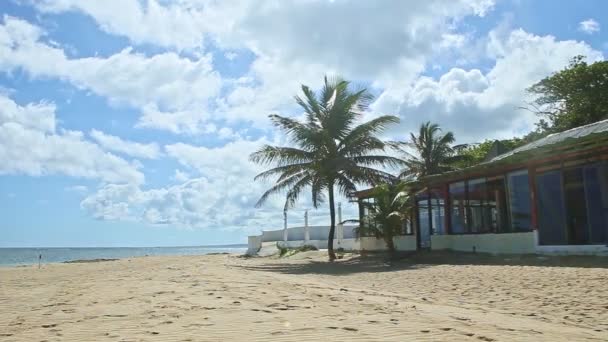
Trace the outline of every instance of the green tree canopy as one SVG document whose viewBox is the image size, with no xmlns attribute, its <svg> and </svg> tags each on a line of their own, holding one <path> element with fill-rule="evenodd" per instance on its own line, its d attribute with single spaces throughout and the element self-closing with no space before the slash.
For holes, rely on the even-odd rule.
<svg viewBox="0 0 608 342">
<path fill-rule="evenodd" d="M 408 184 L 404 182 L 399 183 L 388 183 L 377 186 L 372 191 L 372 198 L 374 198 L 374 203 L 363 203 L 369 213 L 360 224 L 356 231 L 358 237 L 367 236 L 373 236 L 384 239 L 391 257 L 394 257 L 396 253 L 393 237 L 399 235 L 402 231 L 403 224 L 410 221 L 411 214 L 413 209 L 413 203 L 408 190 Z"/>
<path fill-rule="evenodd" d="M 431 122 L 426 122 L 420 126 L 418 134 L 410 133 L 410 140 L 402 144 L 405 148 L 400 149 L 406 155 L 405 167 L 400 176 L 402 178 L 417 178 L 453 170 L 455 161 L 459 159 L 458 151 L 466 146 L 453 146 L 455 139 L 452 132 L 443 133 L 439 125 Z"/>
<path fill-rule="evenodd" d="M 568 67 L 544 79 L 528 88 L 528 92 L 538 97 L 530 105 L 537 114 L 543 117 L 539 125 L 540 131 L 557 132 L 608 119 L 608 60 L 589 64 L 585 61 L 583 56 L 578 56 L 572 59 Z"/>
</svg>

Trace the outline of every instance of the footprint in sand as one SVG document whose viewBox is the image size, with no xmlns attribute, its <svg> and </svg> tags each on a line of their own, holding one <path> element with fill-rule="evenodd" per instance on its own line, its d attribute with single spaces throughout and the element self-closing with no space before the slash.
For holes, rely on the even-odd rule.
<svg viewBox="0 0 608 342">
<path fill-rule="evenodd" d="M 53 328 L 57 326 L 57 324 L 42 324 L 44 325 L 40 325 L 44 328 Z"/>
</svg>

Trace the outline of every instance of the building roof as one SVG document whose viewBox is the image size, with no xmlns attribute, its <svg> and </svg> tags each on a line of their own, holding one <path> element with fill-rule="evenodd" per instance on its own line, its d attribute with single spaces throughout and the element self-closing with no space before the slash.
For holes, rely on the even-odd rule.
<svg viewBox="0 0 608 342">
<path fill-rule="evenodd" d="M 547 146 L 555 145 L 566 142 L 571 141 L 573 142 L 579 139 L 595 134 L 604 133 L 608 132 L 608 120 L 605 120 L 583 126 L 557 133 L 551 134 L 545 137 L 525 145 L 519 147 L 513 150 L 495 157 L 489 161 L 490 163 L 509 158 L 517 154 L 539 148 Z"/>
<path fill-rule="evenodd" d="M 421 181 L 426 182 L 432 182 L 438 180 L 455 178 L 464 176 L 481 171 L 516 164 L 524 164 L 536 160 L 568 153 L 588 150 L 599 147 L 608 147 L 608 120 L 603 120 L 598 122 L 557 133 L 552 134 L 540 139 L 494 157 L 488 161 L 466 168 L 426 177 Z"/>
</svg>

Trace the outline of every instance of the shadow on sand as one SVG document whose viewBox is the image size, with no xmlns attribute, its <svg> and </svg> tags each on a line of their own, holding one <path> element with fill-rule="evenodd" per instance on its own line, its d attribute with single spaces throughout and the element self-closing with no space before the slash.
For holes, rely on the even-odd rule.
<svg viewBox="0 0 608 342">
<path fill-rule="evenodd" d="M 275 272 L 289 274 L 319 274 L 340 276 L 356 273 L 390 272 L 424 268 L 439 265 L 481 265 L 514 266 L 563 267 L 608 268 L 608 256 L 555 256 L 533 255 L 495 255 L 479 253 L 448 252 L 444 251 L 436 252 L 420 252 L 404 255 L 391 261 L 383 254 L 375 254 L 364 256 L 357 256 L 344 260 L 339 260 L 333 263 L 325 261 L 313 260 L 298 262 L 289 262 L 289 257 L 283 262 L 279 258 L 260 265 L 242 265 L 238 267 L 254 271 Z"/>
</svg>

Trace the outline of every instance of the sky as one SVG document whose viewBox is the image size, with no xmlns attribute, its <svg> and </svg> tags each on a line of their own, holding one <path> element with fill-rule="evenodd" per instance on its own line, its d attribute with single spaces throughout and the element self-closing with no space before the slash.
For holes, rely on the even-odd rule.
<svg viewBox="0 0 608 342">
<path fill-rule="evenodd" d="M 608 53 L 608 2 L 603 0 L 572 1 L 536 0 L 391 0 L 375 1 L 317 0 L 272 1 L 258 0 L 139 0 L 2 0 L 0 8 L 0 247 L 71 246 L 161 246 L 245 243 L 248 235 L 282 227 L 284 197 L 275 196 L 259 209 L 253 206 L 270 183 L 254 182 L 253 176 L 264 169 L 247 161 L 249 154 L 265 144 L 286 145 L 291 142 L 267 120 L 270 113 L 299 118 L 302 113 L 293 100 L 303 83 L 318 90 L 325 75 L 340 75 L 368 88 L 376 97 L 366 118 L 382 114 L 398 115 L 402 121 L 384 134 L 383 138 L 403 140 L 423 122 L 430 120 L 439 123 L 443 129 L 453 131 L 459 144 L 520 136 L 532 130 L 538 117 L 520 108 L 533 98 L 524 90 L 541 79 L 564 68 L 572 57 L 583 54 L 589 62 L 604 60 Z M 304 210 L 313 208 L 307 195 L 288 214 L 289 226 L 303 225 Z M 310 210 L 310 224 L 328 224 L 328 209 Z M 357 210 L 353 204 L 342 198 L 343 219 L 357 218 Z"/>
</svg>

